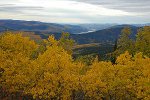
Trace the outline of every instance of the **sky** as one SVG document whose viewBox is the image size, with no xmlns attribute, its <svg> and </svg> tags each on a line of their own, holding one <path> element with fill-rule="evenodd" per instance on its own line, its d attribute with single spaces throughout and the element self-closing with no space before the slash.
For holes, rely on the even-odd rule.
<svg viewBox="0 0 150 100">
<path fill-rule="evenodd" d="M 150 0 L 0 0 L 0 19 L 29 20 L 57 23 L 121 23 L 128 24 L 132 23 L 133 24 L 150 23 Z"/>
</svg>

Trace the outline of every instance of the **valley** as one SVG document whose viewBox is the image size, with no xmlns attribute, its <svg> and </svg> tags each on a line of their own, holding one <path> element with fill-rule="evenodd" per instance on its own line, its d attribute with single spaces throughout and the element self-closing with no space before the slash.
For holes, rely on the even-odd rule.
<svg viewBox="0 0 150 100">
<path fill-rule="evenodd" d="M 72 54 L 77 57 L 80 55 L 90 55 L 88 54 L 100 55 L 102 59 L 105 59 L 107 55 L 108 54 L 112 52 L 113 52 L 115 43 L 119 37 L 122 29 L 125 27 L 130 27 L 132 31 L 131 37 L 134 39 L 136 35 L 137 31 L 143 25 L 126 25 L 108 24 L 90 24 L 68 25 L 64 25 L 52 23 L 48 23 L 33 21 L 29 21 L 11 20 L 0 20 L 0 30 L 1 32 L 6 31 L 23 32 L 23 36 L 27 36 L 34 40 L 38 42 L 42 40 L 43 39 L 47 39 L 50 35 L 54 35 L 56 39 L 59 39 L 61 37 L 61 33 L 63 32 L 67 32 L 70 33 L 70 38 L 71 38 L 76 41 L 75 42 L 76 44 L 73 49 L 74 53 Z"/>
</svg>

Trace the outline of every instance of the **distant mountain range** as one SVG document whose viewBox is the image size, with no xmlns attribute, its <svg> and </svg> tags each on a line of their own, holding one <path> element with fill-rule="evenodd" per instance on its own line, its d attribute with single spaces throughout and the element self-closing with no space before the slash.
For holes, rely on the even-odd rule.
<svg viewBox="0 0 150 100">
<path fill-rule="evenodd" d="M 75 25 L 71 25 L 65 24 L 65 25 L 53 23 L 47 23 L 35 21 L 31 21 L 15 20 L 0 20 L 0 31 L 8 30 L 21 31 L 28 31 L 48 33 L 55 33 L 70 32 L 68 33 L 73 34 L 83 32 L 89 31 L 89 30 L 83 27 Z"/>
<path fill-rule="evenodd" d="M 35 21 L 30 21 L 12 20 L 0 20 L 0 31 L 10 30 L 15 31 L 36 32 L 35 33 L 34 35 L 32 33 L 32 38 L 33 36 L 37 35 L 41 37 L 42 38 L 47 38 L 49 35 L 54 34 L 57 39 L 60 37 L 62 32 L 68 32 L 71 34 L 71 38 L 72 38 L 79 44 L 97 43 L 111 43 L 113 44 L 118 38 L 123 28 L 128 26 L 129 27 L 133 30 L 132 31 L 131 37 L 134 38 L 135 38 L 135 33 L 136 35 L 137 31 L 139 28 L 150 24 L 140 24 L 126 25 L 108 24 L 92 24 L 94 25 L 90 24 L 69 25 L 64 25 L 52 23 L 46 23 Z M 94 29 L 96 30 L 92 32 L 88 32 L 92 29 Z M 78 33 L 83 33 L 82 32 L 87 34 L 80 34 Z M 30 36 L 29 32 L 27 36 Z M 86 33 L 87 32 L 89 33 Z"/>
<path fill-rule="evenodd" d="M 81 27 L 89 29 L 91 31 L 95 31 L 109 28 L 113 26 L 118 25 L 118 24 L 113 23 L 115 24 L 109 24 L 105 23 L 107 24 L 79 24 L 80 27 L 81 25 Z"/>
</svg>

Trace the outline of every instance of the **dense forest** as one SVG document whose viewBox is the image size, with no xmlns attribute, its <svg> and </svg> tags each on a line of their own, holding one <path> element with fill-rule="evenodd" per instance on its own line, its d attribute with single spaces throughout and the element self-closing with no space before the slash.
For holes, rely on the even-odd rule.
<svg viewBox="0 0 150 100">
<path fill-rule="evenodd" d="M 76 44 L 74 40 L 69 38 L 69 33 L 63 33 L 60 39 L 56 40 L 53 34 L 48 39 L 44 39 L 40 42 L 36 42 L 28 37 L 22 36 L 21 32 L 15 33 L 8 31 L 4 32 L 0 36 L 0 100 L 64 100 L 149 100 L 150 96 L 150 32 L 150 26 L 146 26 L 139 29 L 136 35 L 135 39 L 131 38 L 131 30 L 129 27 L 125 27 L 121 32 L 120 36 L 113 47 L 115 49 L 109 54 L 109 59 L 101 61 L 99 55 L 92 57 L 85 56 L 77 57 L 73 57 L 73 49 Z"/>
</svg>

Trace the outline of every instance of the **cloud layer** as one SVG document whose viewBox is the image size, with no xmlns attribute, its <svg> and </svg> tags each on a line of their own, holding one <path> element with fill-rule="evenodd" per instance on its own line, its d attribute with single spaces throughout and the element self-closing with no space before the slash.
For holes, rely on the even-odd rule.
<svg viewBox="0 0 150 100">
<path fill-rule="evenodd" d="M 150 22 L 150 1 L 148 0 L 120 0 L 1 0 L 0 5 L 0 19 L 13 19 L 32 20 L 36 20 L 49 22 L 66 23 L 146 23 Z"/>
<path fill-rule="evenodd" d="M 105 7 L 113 9 L 118 9 L 129 12 L 143 13 L 147 13 L 148 11 L 150 14 L 150 0 L 76 0 L 76 1 L 88 3 L 96 5 L 103 5 Z"/>
</svg>

